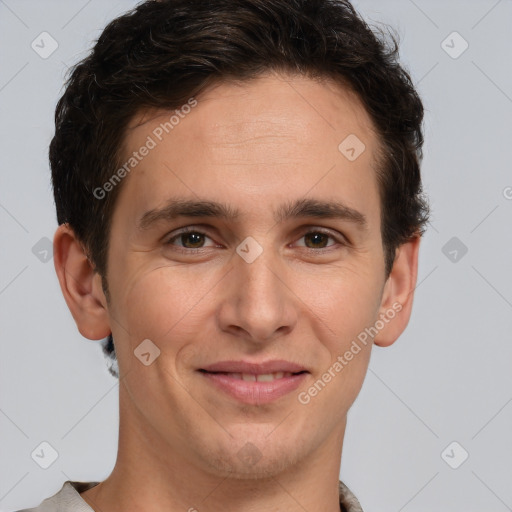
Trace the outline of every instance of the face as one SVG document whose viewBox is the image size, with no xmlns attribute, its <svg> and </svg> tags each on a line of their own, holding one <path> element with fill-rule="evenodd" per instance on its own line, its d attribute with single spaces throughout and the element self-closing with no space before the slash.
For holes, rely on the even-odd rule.
<svg viewBox="0 0 512 512">
<path fill-rule="evenodd" d="M 381 301 L 386 282 L 380 226 L 381 214 L 374 158 L 379 144 L 369 118 L 356 96 L 332 84 L 299 77 L 268 75 L 243 84 L 223 83 L 202 94 L 190 109 L 186 108 L 162 130 L 175 112 L 144 112 L 131 123 L 123 146 L 127 162 L 136 150 L 140 158 L 124 180 L 112 220 L 107 276 L 111 298 L 107 311 L 119 361 L 121 414 L 138 431 L 151 438 L 155 454 L 168 450 L 212 473 L 246 478 L 273 474 L 336 448 L 343 436 L 346 414 L 361 388 L 370 357 L 371 343 L 361 344 L 349 362 L 344 356 L 366 327 L 374 325 L 382 311 Z"/>
</svg>

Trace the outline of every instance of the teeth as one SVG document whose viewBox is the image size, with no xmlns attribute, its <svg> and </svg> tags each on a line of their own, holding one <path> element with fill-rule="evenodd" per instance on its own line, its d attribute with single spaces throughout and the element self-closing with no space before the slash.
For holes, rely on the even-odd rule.
<svg viewBox="0 0 512 512">
<path fill-rule="evenodd" d="M 260 375 L 242 373 L 220 372 L 225 375 L 229 375 L 232 379 L 241 380 L 249 382 L 270 382 L 277 379 L 281 379 L 285 377 L 289 377 L 294 374 L 290 372 L 278 372 L 267 374 L 258 374 Z"/>
<path fill-rule="evenodd" d="M 231 374 L 234 375 L 241 375 L 241 379 L 245 381 L 252 382 L 258 381 L 259 382 L 270 382 L 277 379 L 281 379 L 292 375 L 292 373 L 288 372 L 274 372 L 276 373 L 264 374 L 255 375 L 253 374 Z"/>
<path fill-rule="evenodd" d="M 283 378 L 284 373 L 282 372 L 275 372 L 277 373 L 269 374 L 262 374 L 257 376 L 257 381 L 262 382 L 267 382 L 272 381 L 276 379 L 280 379 Z"/>
</svg>

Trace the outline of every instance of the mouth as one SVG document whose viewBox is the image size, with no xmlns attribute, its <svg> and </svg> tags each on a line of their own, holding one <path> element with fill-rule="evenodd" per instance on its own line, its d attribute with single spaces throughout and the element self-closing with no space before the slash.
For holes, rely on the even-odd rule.
<svg viewBox="0 0 512 512">
<path fill-rule="evenodd" d="M 200 372 L 218 375 L 222 375 L 232 379 L 238 380 L 242 380 L 246 382 L 270 382 L 281 379 L 291 377 L 295 375 L 299 375 L 303 373 L 307 373 L 306 371 L 296 372 L 282 372 L 284 371 L 270 373 L 260 374 L 247 373 L 229 372 L 209 372 L 200 368 Z"/>
<path fill-rule="evenodd" d="M 309 373 L 304 367 L 287 361 L 272 361 L 264 363 L 252 363 L 241 361 L 226 361 L 198 369 L 198 372 L 212 384 L 214 389 L 239 401 L 248 404 L 259 405 L 272 402 L 294 391 L 304 380 Z"/>
</svg>

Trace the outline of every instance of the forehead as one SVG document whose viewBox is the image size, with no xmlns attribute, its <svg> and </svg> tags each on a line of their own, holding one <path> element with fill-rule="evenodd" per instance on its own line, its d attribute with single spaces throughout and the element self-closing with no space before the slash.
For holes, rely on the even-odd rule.
<svg viewBox="0 0 512 512">
<path fill-rule="evenodd" d="M 326 78 L 314 80 L 302 75 L 277 74 L 272 72 L 247 81 L 221 81 L 209 87 L 193 100 L 199 101 L 201 108 L 194 110 L 194 124 L 186 123 L 188 131 L 199 137 L 197 143 L 216 144 L 243 143 L 245 137 L 258 133 L 260 128 L 268 137 L 287 134 L 311 142 L 330 133 L 336 141 L 349 128 L 370 144 L 378 142 L 373 123 L 357 94 L 342 83 Z M 128 143 L 159 125 L 169 121 L 173 113 L 189 112 L 189 97 L 176 110 L 156 109 L 146 109 L 139 112 L 128 125 L 125 139 Z M 175 114 L 172 129 L 182 122 L 185 116 L 181 113 L 179 120 Z"/>
<path fill-rule="evenodd" d="M 356 196 L 376 197 L 375 157 L 379 142 L 370 117 L 355 93 L 329 80 L 317 81 L 305 77 L 269 74 L 250 81 L 240 82 L 221 82 L 199 94 L 194 107 L 171 110 L 144 110 L 134 117 L 128 127 L 123 146 L 125 160 L 151 138 L 155 145 L 128 177 L 121 195 L 127 196 L 133 207 L 146 210 L 176 195 L 217 200 L 243 201 L 246 208 L 262 203 L 263 194 L 269 201 L 284 195 L 303 196 L 314 189 L 323 196 L 337 190 Z M 353 160 L 353 153 L 344 154 L 348 148 L 360 153 Z"/>
</svg>

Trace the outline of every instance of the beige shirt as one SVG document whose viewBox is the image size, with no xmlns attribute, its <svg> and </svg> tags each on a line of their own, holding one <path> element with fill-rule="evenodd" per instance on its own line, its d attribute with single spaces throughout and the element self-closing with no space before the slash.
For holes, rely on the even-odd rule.
<svg viewBox="0 0 512 512">
<path fill-rule="evenodd" d="M 88 482 L 66 481 L 58 492 L 54 495 L 46 499 L 38 507 L 17 511 L 20 512 L 94 512 L 92 508 L 83 500 L 79 494 L 93 487 L 100 482 Z M 339 481 L 340 507 L 340 512 L 363 512 L 358 500 L 345 484 Z"/>
</svg>

